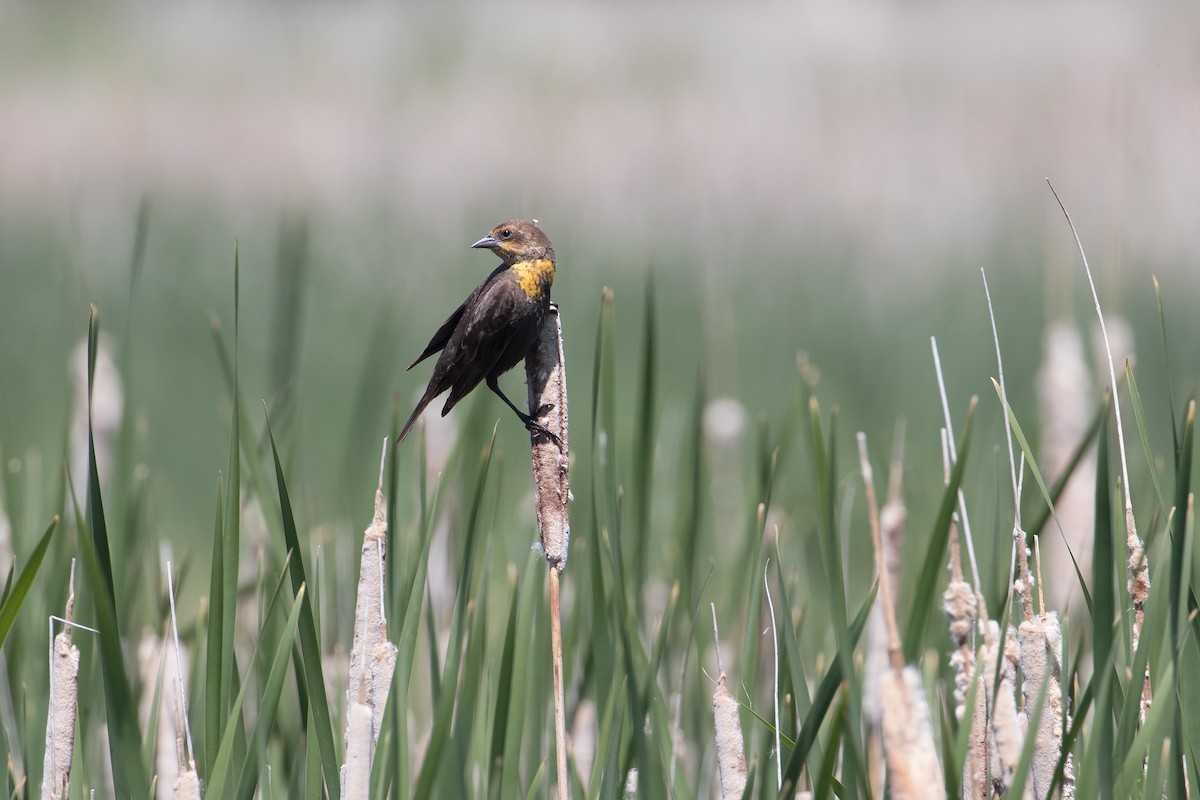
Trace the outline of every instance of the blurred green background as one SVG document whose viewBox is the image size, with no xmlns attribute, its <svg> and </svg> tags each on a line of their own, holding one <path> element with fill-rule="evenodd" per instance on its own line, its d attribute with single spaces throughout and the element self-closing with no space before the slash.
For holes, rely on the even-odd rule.
<svg viewBox="0 0 1200 800">
<path fill-rule="evenodd" d="M 1078 225 L 1108 311 L 1131 319 L 1140 383 L 1158 444 L 1169 442 L 1166 377 L 1151 275 L 1165 287 L 1177 402 L 1195 381 L 1200 204 L 1200 52 L 1194 47 L 1198 9 L 1100 4 L 821 3 L 299 4 L 4 4 L 0 12 L 0 430 L 15 540 L 28 543 L 55 510 L 71 405 L 68 356 L 85 334 L 89 303 L 97 303 L 136 423 L 130 440 L 154 533 L 206 558 L 218 471 L 226 466 L 230 405 L 209 323 L 212 312 L 231 338 L 235 241 L 241 258 L 240 371 L 252 427 L 262 430 L 261 398 L 280 412 L 275 429 L 289 456 L 293 496 L 307 523 L 364 526 L 395 392 L 405 413 L 428 377 L 428 366 L 403 373 L 433 330 L 495 263 L 466 246 L 507 217 L 538 217 L 561 256 L 554 296 L 563 309 L 576 452 L 588 462 L 592 356 L 602 286 L 615 289 L 621 459 L 630 458 L 648 276 L 653 275 L 659 330 L 656 466 L 664 492 L 675 484 L 683 427 L 699 375 L 710 398 L 735 397 L 747 422 L 723 457 L 751 461 L 758 419 L 777 432 L 798 398 L 800 353 L 824 408 L 839 405 L 843 444 L 866 429 L 882 461 L 896 416 L 907 416 L 914 526 L 932 524 L 941 459 L 929 336 L 939 337 L 958 423 L 971 393 L 982 397 L 978 455 L 969 478 L 994 505 L 1007 468 L 987 451 L 1001 442 L 998 405 L 987 378 L 996 371 L 979 270 L 990 277 L 1014 405 L 1036 433 L 1034 382 L 1047 317 L 1074 315 L 1090 334 L 1092 314 L 1073 240 L 1043 180 L 1053 180 Z M 500 423 L 504 494 L 528 493 L 524 432 L 494 397 L 479 395 L 454 413 Z M 778 482 L 785 507 L 811 491 L 809 479 L 790 470 Z M 501 536 L 517 563 L 532 536 Z M 132 280 L 139 214 L 145 235 L 141 269 Z M 669 492 L 654 500 L 654 518 L 674 519 Z M 713 469 L 713 503 L 721 503 L 723 472 Z M 707 524 L 744 519 L 738 509 Z M 520 376 L 503 385 L 521 398 Z M 532 525 L 512 509 L 512 525 Z"/>
</svg>

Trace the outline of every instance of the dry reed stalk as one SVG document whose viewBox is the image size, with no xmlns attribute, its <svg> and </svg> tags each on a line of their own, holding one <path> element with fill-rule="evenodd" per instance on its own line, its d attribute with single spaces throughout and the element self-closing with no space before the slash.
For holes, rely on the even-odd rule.
<svg viewBox="0 0 1200 800">
<path fill-rule="evenodd" d="M 868 456 L 866 435 L 860 432 L 857 436 L 861 476 L 864 483 L 869 522 L 880 585 L 879 590 L 888 637 L 889 668 L 883 674 L 880 686 L 882 709 L 882 730 L 888 780 L 893 800 L 940 800 L 946 796 L 929 713 L 919 671 L 904 665 L 901 644 L 892 597 L 891 579 L 885 556 L 880 516 L 873 483 L 873 472 Z"/>
<path fill-rule="evenodd" d="M 747 779 L 747 770 L 743 748 L 744 744 L 738 716 L 739 706 L 736 700 L 726 687 L 726 675 L 721 671 L 712 700 L 715 724 L 715 734 L 721 791 L 721 797 L 725 800 L 740 798 L 744 795 Z"/>
<path fill-rule="evenodd" d="M 941 800 L 946 797 L 941 768 L 933 738 L 932 726 L 920 673 L 915 667 L 908 666 L 898 670 L 890 670 L 884 675 L 881 692 L 884 705 L 883 728 L 884 743 L 888 759 L 888 777 L 891 800 Z"/>
<path fill-rule="evenodd" d="M 1041 715 L 1032 734 L 1035 738 L 1031 775 L 1035 798 L 1046 798 L 1061 754 L 1064 720 L 1061 681 L 1061 630 L 1056 612 L 1050 612 L 1037 615 L 1022 622 L 1018 630 L 1020 642 L 1020 663 L 1023 676 L 1023 694 L 1027 713 L 1032 713 L 1041 691 L 1046 693 Z M 1063 797 L 1072 796 L 1074 785 L 1072 765 L 1069 758 L 1064 770 Z"/>
<path fill-rule="evenodd" d="M 1000 654 L 1000 630 L 998 624 L 993 621 L 988 623 L 988 628 L 981 654 L 985 695 L 989 703 L 988 717 L 991 729 L 992 745 L 989 749 L 989 769 L 995 794 L 1003 796 L 1011 785 L 1024 744 L 1025 730 L 1025 717 L 1016 704 L 1016 671 L 1019 659 L 1019 653 L 1015 629 L 1009 628 L 1004 641 L 1004 653 Z M 1027 782 L 1023 798 L 1033 800 L 1033 787 Z M 999 664 L 998 679 L 994 686 L 990 685 Z"/>
<path fill-rule="evenodd" d="M 715 604 L 710 603 L 714 629 L 714 635 L 719 674 L 712 700 L 715 725 L 715 738 L 722 800 L 734 800 L 744 795 L 747 781 L 747 768 L 744 752 L 744 744 L 739 716 L 739 705 L 735 697 L 728 691 L 721 659 Z"/>
<path fill-rule="evenodd" d="M 546 409 L 541 421 L 558 441 L 539 433 L 531 433 L 531 457 L 539 540 L 534 546 L 548 563 L 550 604 L 556 755 L 557 797 L 561 800 L 569 798 L 570 782 L 567 766 L 567 743 L 560 596 L 560 578 L 567 562 L 570 533 L 568 504 L 570 500 L 568 402 L 561 320 L 557 306 L 551 306 L 535 344 L 525 360 L 529 408 L 534 412 Z"/>
<path fill-rule="evenodd" d="M 175 784 L 174 788 L 176 800 L 201 800 L 200 783 L 198 773 L 194 768 L 188 771 L 181 772 Z"/>
<path fill-rule="evenodd" d="M 355 623 L 346 691 L 347 717 L 344 740 L 346 759 L 341 769 L 343 797 L 366 797 L 374 746 L 378 737 L 395 663 L 397 648 L 387 638 L 384 589 L 387 536 L 386 504 L 383 493 L 383 478 L 387 447 L 385 439 L 374 503 L 373 520 L 364 532 L 355 614 Z M 355 787 L 361 787 L 361 793 L 355 793 Z"/>
<path fill-rule="evenodd" d="M 960 558 L 956 522 L 952 519 L 950 533 L 950 543 L 952 578 L 943 595 L 943 609 L 947 617 L 950 635 L 957 648 L 950 657 L 950 663 L 955 672 L 955 716 L 961 722 L 966 718 L 968 705 L 971 704 L 971 730 L 966 761 L 963 772 L 963 796 L 972 800 L 985 800 L 988 796 L 988 758 L 989 742 L 987 720 L 986 691 L 982 685 L 972 644 L 978 607 L 975 590 L 963 578 Z"/>
<path fill-rule="evenodd" d="M 347 800 L 365 800 L 369 795 L 371 760 L 372 727 L 373 709 L 366 703 L 355 702 L 350 706 L 347 716 L 346 739 L 353 744 L 347 748 L 346 760 L 342 768 L 342 782 L 341 797 Z"/>
<path fill-rule="evenodd" d="M 74 560 L 72 560 L 69 593 L 62 621 L 64 629 L 52 638 L 50 650 L 50 705 L 47 719 L 41 800 L 57 800 L 68 797 L 74 744 L 78 695 L 78 675 L 81 653 L 72 641 L 73 614 L 75 601 L 74 586 Z M 52 636 L 55 617 L 51 617 L 49 624 Z"/>
</svg>

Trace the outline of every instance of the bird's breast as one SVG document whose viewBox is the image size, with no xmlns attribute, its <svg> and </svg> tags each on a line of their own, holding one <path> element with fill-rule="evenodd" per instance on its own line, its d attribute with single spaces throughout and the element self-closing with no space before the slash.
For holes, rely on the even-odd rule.
<svg viewBox="0 0 1200 800">
<path fill-rule="evenodd" d="M 514 263 L 511 268 L 518 284 L 528 297 L 537 300 L 542 299 L 548 295 L 553 282 L 555 271 L 555 262 L 547 259 L 537 259 Z"/>
</svg>

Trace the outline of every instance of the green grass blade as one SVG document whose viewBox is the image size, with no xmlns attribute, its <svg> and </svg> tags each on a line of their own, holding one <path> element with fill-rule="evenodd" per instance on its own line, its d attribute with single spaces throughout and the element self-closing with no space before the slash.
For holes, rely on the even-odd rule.
<svg viewBox="0 0 1200 800">
<path fill-rule="evenodd" d="M 21 608 L 27 597 L 42 563 L 59 520 L 58 516 L 54 516 L 15 581 L 6 586 L 3 599 L 0 603 L 0 646 L 2 646 Z M 11 570 L 8 580 L 12 580 Z"/>
<path fill-rule="evenodd" d="M 644 673 L 642 705 L 650 711 L 652 741 L 649 745 L 656 746 L 658 762 L 669 766 L 674 755 L 674 748 L 671 738 L 670 716 L 664 700 L 665 694 L 659 687 L 658 677 L 666 650 L 674 614 L 679 597 L 679 586 L 676 582 L 671 588 L 666 605 L 659 622 L 658 634 L 653 644 L 649 661 L 645 667 Z M 689 796 L 686 787 L 680 785 L 674 794 L 680 800 L 684 800 Z M 664 770 L 662 785 L 666 786 L 666 775 Z"/>
<path fill-rule="evenodd" d="M 313 724 L 307 732 L 317 740 L 322 774 L 331 794 L 335 795 L 340 784 L 338 759 L 335 748 L 328 702 L 325 690 L 321 652 L 312 605 L 306 593 L 303 600 L 299 625 L 303 668 L 303 681 L 299 687 L 306 697 Z M 307 582 L 297 528 L 276 443 L 268 419 L 267 428 L 275 469 L 286 550 L 292 552 L 289 564 L 293 589 L 297 594 Z"/>
<path fill-rule="evenodd" d="M 310 240 L 308 213 L 302 211 L 284 213 L 279 223 L 274 296 L 276 302 L 271 328 L 271 342 L 269 363 L 270 375 L 270 390 L 277 403 L 276 423 L 285 426 L 291 409 L 301 336 L 301 312 L 309 263 L 308 253 Z"/>
<path fill-rule="evenodd" d="M 234 344 L 232 356 L 227 357 L 232 401 L 230 440 L 227 465 L 223 484 L 224 490 L 218 489 L 218 520 L 214 533 L 213 553 L 211 566 L 207 647 L 205 707 L 205 753 L 209 759 L 215 756 L 225 724 L 232 694 L 233 641 L 236 627 L 237 583 L 240 549 L 240 459 L 239 450 L 241 410 L 237 360 L 239 318 L 240 314 L 240 258 L 238 246 L 235 242 L 234 265 Z"/>
<path fill-rule="evenodd" d="M 1123 758 L 1120 752 L 1114 753 L 1114 757 L 1121 759 L 1114 792 L 1115 797 L 1124 798 L 1132 795 L 1134 786 L 1143 778 L 1143 760 L 1149 751 L 1152 762 L 1156 759 L 1159 743 L 1163 742 L 1174 718 L 1176 707 L 1174 703 L 1156 702 L 1149 707 L 1145 723 L 1134 738 Z M 1175 695 L 1174 665 L 1168 664 L 1155 685 L 1156 696 L 1165 698 Z M 1132 702 L 1137 703 L 1140 692 L 1131 690 Z M 1146 796 L 1158 794 L 1153 788 L 1146 787 Z"/>
<path fill-rule="evenodd" d="M 1157 277 L 1153 277 L 1153 282 L 1158 312 L 1159 326 L 1163 349 L 1164 363 L 1166 376 L 1167 396 L 1169 407 L 1169 413 L 1172 424 L 1173 444 L 1178 455 L 1180 445 L 1178 430 L 1175 423 L 1176 416 L 1172 397 L 1169 387 L 1173 385 L 1172 376 L 1172 367 L 1168 342 L 1165 314 L 1165 307 L 1159 282 Z"/>
<path fill-rule="evenodd" d="M 239 729 L 241 725 L 242 710 L 249 681 L 243 681 L 232 705 L 229 717 L 226 723 L 218 750 L 208 777 L 206 800 L 221 800 L 225 797 Z M 264 704 L 259 713 L 265 713 L 267 717 L 259 716 L 259 723 L 270 725 L 282 688 L 283 677 L 286 673 L 296 629 L 305 598 L 305 587 L 301 586 L 297 593 L 290 612 L 284 635 L 278 643 L 272 663 L 271 672 L 263 697 Z M 235 796 L 252 796 L 253 784 L 248 793 L 243 795 L 239 789 Z M 248 757 L 244 763 L 248 766 L 253 759 Z M 271 703 L 270 693 L 276 695 Z"/>
<path fill-rule="evenodd" d="M 141 739 L 136 715 L 129 711 L 135 707 L 125 667 L 117 615 L 111 559 L 97 464 L 94 432 L 89 413 L 88 525 L 92 536 L 80 536 L 80 545 L 97 621 L 99 650 L 107 712 L 110 758 L 114 790 L 118 798 L 145 797 L 149 790 L 149 779 L 141 757 Z M 95 356 L 98 333 L 98 315 L 93 305 L 89 326 L 89 407 L 95 367 Z"/>
<path fill-rule="evenodd" d="M 502 771 L 504 747 L 512 694 L 512 684 L 514 677 L 513 667 L 515 657 L 520 583 L 519 579 L 512 584 L 512 600 L 510 604 L 498 671 L 497 692 L 492 734 L 488 760 L 490 772 L 489 787 L 489 796 L 498 798 Z"/>
<path fill-rule="evenodd" d="M 968 459 L 976 404 L 972 402 L 968 412 L 962 436 L 957 451 L 958 457 L 951 474 L 950 482 L 946 485 L 934 527 L 926 546 L 924 562 L 914 591 L 910 614 L 903 641 L 905 663 L 915 663 L 924 647 L 925 626 L 936 604 L 940 601 L 939 586 L 944 579 L 944 556 L 948 543 L 951 520 L 957 506 L 958 494 Z"/>
<path fill-rule="evenodd" d="M 1147 466 L 1161 511 L 1165 515 L 1169 510 L 1166 502 L 1151 446 L 1150 437 L 1144 408 L 1131 365 L 1127 363 L 1125 375 L 1130 394 L 1130 398 L 1140 439 L 1146 459 Z"/>
<path fill-rule="evenodd" d="M 304 783 L 306 800 L 321 800 L 325 797 L 323 776 L 324 772 L 324 762 L 319 747 L 313 747 L 311 734 L 318 725 L 312 705 L 309 705 L 306 717 L 306 730 L 310 732 L 310 735 L 306 742 L 304 763 L 305 777 Z"/>
<path fill-rule="evenodd" d="M 92 416 L 92 399 L 96 358 L 96 351 L 99 333 L 98 310 L 92 305 L 89 323 L 88 356 L 88 429 L 89 433 L 88 450 L 89 465 L 88 480 L 88 514 L 94 548 L 108 597 L 115 599 L 115 584 L 107 529 L 104 519 L 104 508 L 100 490 L 100 479 L 97 466 Z"/>
<path fill-rule="evenodd" d="M 818 539 L 821 561 L 827 581 L 831 615 L 839 657 L 843 661 L 842 673 L 849 682 L 854 683 L 853 648 L 850 639 L 842 551 L 836 518 L 837 492 L 836 447 L 836 408 L 830 413 L 827 443 L 822 444 L 820 413 L 816 398 L 811 398 L 810 405 L 814 475 L 817 479 L 816 489 L 819 501 L 820 523 L 818 527 Z"/>
<path fill-rule="evenodd" d="M 525 796 L 529 800 L 541 797 L 542 785 L 545 780 L 545 775 L 546 761 L 543 760 L 534 774 L 528 791 Z"/>
<path fill-rule="evenodd" d="M 620 768 L 620 751 L 625 730 L 625 704 L 618 700 L 615 691 L 612 695 L 613 705 L 617 705 L 617 717 L 608 728 L 611 732 L 608 736 L 608 756 L 604 763 L 604 769 L 599 773 L 600 792 L 598 796 L 602 800 L 616 800 L 625 786 L 625 771 Z M 598 777 L 593 773 L 592 783 L 598 782 Z"/>
<path fill-rule="evenodd" d="M 516 641 L 508 712 L 504 736 L 499 798 L 518 797 L 521 745 L 525 729 L 525 721 L 532 669 L 530 665 L 531 653 L 528 643 L 533 641 L 537 623 L 537 612 L 540 607 L 540 581 L 533 576 L 543 574 L 542 560 L 534 554 L 529 556 L 520 593 Z"/>
<path fill-rule="evenodd" d="M 784 767 L 782 796 L 790 796 L 794 793 L 804 762 L 817 740 L 817 736 L 840 686 L 843 682 L 842 659 L 833 659 L 813 696 L 813 703 L 805 717 L 796 745 Z M 875 583 L 850 627 L 851 647 L 855 646 L 865 626 L 878 589 Z"/>
<path fill-rule="evenodd" d="M 295 640 L 301 607 L 298 593 L 278 642 L 258 705 L 253 739 L 264 752 L 272 732 Z M 235 794 L 237 800 L 249 800 L 253 797 L 262 765 L 258 763 L 253 753 L 248 753 L 242 764 Z M 286 577 L 287 565 L 285 564 L 268 605 L 266 616 L 270 617 Z"/>
<path fill-rule="evenodd" d="M 817 773 L 815 796 L 824 797 L 831 796 L 833 782 L 835 778 L 835 771 L 839 760 L 837 756 L 841 749 L 842 739 L 845 729 L 845 715 L 847 695 L 844 691 L 830 727 L 826 756 Z"/>
<path fill-rule="evenodd" d="M 847 609 L 844 582 L 844 574 L 835 513 L 837 498 L 836 486 L 835 447 L 836 413 L 830 415 L 827 447 L 822 431 L 819 406 L 815 397 L 810 399 L 811 448 L 819 511 L 818 539 L 821 560 L 829 587 L 831 610 L 839 652 L 844 652 Z"/>
<path fill-rule="evenodd" d="M 682 580 L 683 597 L 690 603 L 699 603 L 699 596 L 693 594 L 693 586 L 696 579 L 702 538 L 701 526 L 704 492 L 704 476 L 703 417 L 706 400 L 703 374 L 698 372 L 693 392 L 682 445 L 680 465 L 684 465 L 680 471 L 676 492 L 676 522 L 673 538 L 685 559 L 679 574 Z"/>
<path fill-rule="evenodd" d="M 804 669 L 798 642 L 797 631 L 792 625 L 791 606 L 778 552 L 776 563 L 778 589 L 780 596 L 783 648 L 787 669 L 787 675 L 791 688 L 796 719 L 796 731 L 800 726 L 800 721 L 811 707 L 812 703 L 808 687 L 808 679 Z M 818 764 L 822 761 L 820 742 L 812 744 L 814 763 Z"/>
<path fill-rule="evenodd" d="M 240 556 L 241 460 L 239 447 L 241 414 L 239 405 L 240 389 L 238 363 L 240 312 L 240 253 L 235 242 L 234 277 L 234 309 L 233 398 L 225 500 L 225 518 L 222 526 L 221 553 L 223 563 L 221 591 L 223 595 L 221 629 L 221 657 L 223 666 L 221 676 L 221 700 L 223 708 L 228 707 L 232 688 L 233 641 L 236 628 L 237 582 Z"/>
<path fill-rule="evenodd" d="M 441 758 L 449 741 L 456 698 L 464 635 L 464 621 L 467 617 L 475 557 L 479 548 L 477 542 L 484 492 L 495 445 L 495 427 L 490 442 L 484 451 L 473 498 L 469 508 L 464 549 L 464 556 L 459 578 L 456 600 L 448 634 L 448 646 L 442 673 L 441 690 L 436 702 L 434 721 L 424 759 L 418 777 L 414 795 L 419 798 L 434 796 L 434 784 L 438 774 Z"/>
<path fill-rule="evenodd" d="M 593 500 L 596 512 L 605 511 L 598 519 L 614 535 L 616 524 L 616 493 L 615 404 L 615 359 L 613 342 L 614 330 L 614 296 L 611 289 L 605 288 L 602 292 L 593 367 L 592 422 L 591 441 L 593 449 L 592 463 L 599 468 L 593 469 Z"/>
<path fill-rule="evenodd" d="M 206 625 L 205 700 L 204 758 L 214 758 L 218 748 L 225 717 L 225 710 L 220 691 L 223 667 L 222 647 L 224 615 L 222 611 L 225 598 L 223 573 L 225 564 L 222 557 L 224 492 L 223 481 L 218 479 L 216 512 L 214 524 L 213 546 L 210 568 L 209 606 Z"/>
<path fill-rule="evenodd" d="M 594 756 L 593 767 L 585 800 L 598 800 L 604 785 L 612 781 L 613 775 L 617 770 L 621 735 L 622 715 L 625 705 L 620 701 L 623 676 L 613 670 L 607 695 L 608 699 L 601 715 L 597 732 L 597 746 Z"/>
<path fill-rule="evenodd" d="M 1192 681 L 1179 681 L 1179 688 L 1178 706 L 1180 710 L 1182 734 L 1180 752 L 1186 754 L 1189 766 L 1195 769 L 1196 759 L 1200 754 L 1200 687 Z M 1195 634 L 1195 625 L 1189 625 L 1179 658 L 1179 675 L 1200 675 L 1200 645 Z"/>
<path fill-rule="evenodd" d="M 1073 720 L 1070 727 L 1063 738 L 1062 750 L 1050 788 L 1049 795 L 1053 797 L 1061 786 L 1064 775 L 1066 760 L 1071 753 L 1081 734 L 1083 723 L 1087 718 L 1093 700 L 1096 675 L 1092 675 L 1094 679 L 1090 681 L 1072 709 Z M 1103 680 L 1112 680 L 1112 671 L 1110 670 Z M 1078 793 L 1078 796 L 1094 796 L 1091 794 Z M 1077 760 L 1075 769 L 1080 772 L 1080 766 Z M 1077 792 L 1081 787 L 1077 781 Z"/>
<path fill-rule="evenodd" d="M 649 546 L 651 535 L 650 520 L 653 468 L 656 384 L 658 376 L 657 353 L 657 340 L 654 273 L 652 269 L 647 271 L 646 287 L 642 370 L 638 387 L 639 401 L 638 422 L 634 441 L 633 484 L 632 488 L 637 522 L 635 545 L 634 575 L 635 587 L 644 586 L 646 566 L 650 563 Z M 641 592 L 637 594 L 639 610 L 641 608 Z"/>
<path fill-rule="evenodd" d="M 761 633 L 756 623 L 761 617 L 763 606 L 763 584 L 757 576 L 761 575 L 765 565 L 767 555 L 764 543 L 763 527 L 765 523 L 765 506 L 760 502 L 753 518 L 747 526 L 747 541 L 751 543 L 747 550 L 745 569 L 742 580 L 738 581 L 739 595 L 745 597 L 746 607 L 745 618 L 752 621 L 744 627 L 742 644 L 739 656 L 738 668 L 748 682 L 757 672 L 757 666 Z"/>
<path fill-rule="evenodd" d="M 428 667 L 430 683 L 430 700 L 432 705 L 437 706 L 441 691 L 441 669 L 438 650 L 438 634 L 439 628 L 434 614 L 431 587 L 427 587 L 425 605 L 426 619 L 425 629 L 427 641 L 426 648 L 429 663 Z"/>
<path fill-rule="evenodd" d="M 234 742 L 238 736 L 238 730 L 241 726 L 241 707 L 246 698 L 246 687 L 250 685 L 250 681 L 243 681 L 229 709 L 229 713 L 221 738 L 221 744 L 217 746 L 216 756 L 212 761 L 212 768 L 205 783 L 206 792 L 204 796 L 210 800 L 222 800 L 228 792 L 229 766 L 233 761 Z"/>
<path fill-rule="evenodd" d="M 481 686 L 487 681 L 484 672 L 488 656 L 487 649 L 488 602 L 482 602 L 467 610 L 467 626 L 469 631 L 462 661 L 462 677 L 456 701 L 452 734 L 459 765 L 464 768 L 453 772 L 458 780 L 465 781 L 466 767 L 468 763 L 471 740 L 476 728 Z M 488 595 L 488 580 L 485 572 L 478 596 L 485 599 Z M 468 793 L 465 782 L 461 786 L 462 794 Z"/>
<path fill-rule="evenodd" d="M 1140 710 L 1143 681 L 1152 653 L 1161 652 L 1156 645 L 1161 644 L 1161 630 L 1165 625 L 1167 614 L 1163 609 L 1162 603 L 1166 600 L 1167 592 L 1151 592 L 1145 606 L 1145 622 L 1138 646 L 1132 655 L 1132 664 L 1123 672 L 1129 679 L 1119 706 L 1114 698 L 1114 708 L 1119 708 L 1113 753 L 1119 759 L 1122 754 L 1129 752 L 1138 733 L 1140 724 Z M 1151 562 L 1152 571 L 1151 586 L 1162 586 L 1167 580 L 1166 574 L 1168 566 L 1165 558 Z M 1154 689 L 1156 693 L 1163 691 L 1162 687 L 1155 682 Z M 1118 790 L 1114 789 L 1114 797 L 1125 797 Z M 1121 780 L 1121 774 L 1119 770 L 1116 775 L 1117 785 Z"/>
<path fill-rule="evenodd" d="M 1191 567 L 1190 559 L 1186 558 L 1187 524 L 1189 517 L 1189 496 L 1192 492 L 1191 480 L 1195 414 L 1195 400 L 1189 403 L 1185 416 L 1176 475 L 1176 489 L 1172 531 L 1169 582 L 1169 628 L 1172 653 L 1176 652 L 1180 637 L 1181 611 L 1185 609 L 1187 601 L 1183 576 L 1185 567 Z"/>
<path fill-rule="evenodd" d="M 3 590 L 0 594 L 0 605 L 3 605 L 7 601 L 12 585 L 16 570 L 14 562 L 9 569 L 6 576 Z"/>
</svg>

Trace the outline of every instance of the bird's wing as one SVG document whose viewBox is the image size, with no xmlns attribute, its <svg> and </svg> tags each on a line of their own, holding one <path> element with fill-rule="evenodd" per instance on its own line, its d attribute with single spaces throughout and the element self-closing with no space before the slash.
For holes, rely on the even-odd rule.
<svg viewBox="0 0 1200 800">
<path fill-rule="evenodd" d="M 492 373 L 510 346 L 517 331 L 513 323 L 525 313 L 518 305 L 529 302 L 523 292 L 512 282 L 497 281 L 485 288 L 474 306 L 468 308 L 459 326 L 447 344 L 435 370 L 435 377 L 440 378 L 440 385 L 451 389 L 443 414 Z"/>
<path fill-rule="evenodd" d="M 435 333 L 423 351 L 406 369 L 411 369 L 418 364 L 433 354 L 443 349 L 449 342 L 465 311 L 478 297 L 500 272 L 506 267 L 502 264 L 497 267 L 445 321 Z"/>
</svg>

